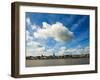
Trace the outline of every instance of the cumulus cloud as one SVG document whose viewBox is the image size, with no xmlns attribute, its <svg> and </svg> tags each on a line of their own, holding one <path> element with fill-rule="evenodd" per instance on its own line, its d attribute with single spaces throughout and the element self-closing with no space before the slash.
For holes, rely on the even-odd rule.
<svg viewBox="0 0 100 80">
<path fill-rule="evenodd" d="M 44 53 L 45 56 L 48 56 L 53 55 L 53 49 L 47 49 Z"/>
<path fill-rule="evenodd" d="M 72 32 L 66 27 L 61 23 L 60 22 L 56 22 L 56 23 L 51 25 L 45 22 L 43 22 L 43 27 L 37 30 L 37 32 L 34 32 L 34 36 L 37 38 L 42 38 L 46 39 L 50 37 L 54 38 L 54 40 L 59 41 L 63 41 L 64 42 L 72 39 L 74 35 L 73 36 L 73 32 Z"/>
<path fill-rule="evenodd" d="M 64 55 L 68 52 L 66 52 L 66 47 L 61 47 L 58 52 L 57 55 Z"/>
<path fill-rule="evenodd" d="M 53 49 L 46 49 L 46 51 L 44 45 L 43 47 L 40 43 L 33 41 L 31 41 L 27 43 L 26 52 L 26 56 L 39 56 L 43 55 L 48 56 L 53 55 Z"/>
<path fill-rule="evenodd" d="M 51 26 L 51 25 L 45 22 L 41 23 L 43 24 L 43 28 L 46 29 Z"/>
<path fill-rule="evenodd" d="M 31 26 L 32 30 L 36 30 L 37 28 L 38 27 L 34 24 L 32 25 Z"/>
<path fill-rule="evenodd" d="M 25 19 L 27 20 L 26 21 L 27 25 L 31 25 L 31 22 L 29 17 Z"/>
<path fill-rule="evenodd" d="M 83 48 L 83 46 L 82 48 L 79 44 L 76 48 L 71 48 L 61 47 L 59 51 L 58 50 L 58 55 L 64 55 L 62 54 L 67 55 L 78 55 L 85 54 L 89 54 L 89 47 L 88 46 Z"/>
<path fill-rule="evenodd" d="M 26 34 L 26 41 L 30 41 L 34 38 L 31 36 L 30 37 L 30 33 L 27 29 Z"/>
<path fill-rule="evenodd" d="M 27 17 L 26 20 L 27 27 L 31 28 L 31 30 L 36 30 L 38 27 L 36 24 L 32 23 L 29 17 Z"/>
<path fill-rule="evenodd" d="M 31 42 L 27 42 L 26 52 L 26 56 L 41 56 L 39 55 L 44 54 L 45 46 L 44 48 L 41 44 L 34 41 L 29 41 Z"/>
<path fill-rule="evenodd" d="M 45 47 L 42 46 L 39 42 L 33 41 L 33 39 L 34 37 L 30 35 L 30 33 L 27 29 L 26 32 L 26 56 L 39 56 L 44 53 Z"/>
</svg>

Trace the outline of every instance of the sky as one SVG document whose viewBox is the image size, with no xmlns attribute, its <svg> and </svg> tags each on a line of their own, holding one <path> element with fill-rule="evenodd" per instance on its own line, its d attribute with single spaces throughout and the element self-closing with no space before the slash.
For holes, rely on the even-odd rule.
<svg viewBox="0 0 100 80">
<path fill-rule="evenodd" d="M 45 13 L 37 13 L 31 12 L 27 12 L 25 13 L 26 35 L 26 55 L 29 56 L 34 56 L 43 55 L 52 55 L 54 52 L 56 55 L 69 54 L 82 54 L 89 53 L 89 21 L 89 15 L 84 15 L 68 14 L 61 14 Z"/>
</svg>

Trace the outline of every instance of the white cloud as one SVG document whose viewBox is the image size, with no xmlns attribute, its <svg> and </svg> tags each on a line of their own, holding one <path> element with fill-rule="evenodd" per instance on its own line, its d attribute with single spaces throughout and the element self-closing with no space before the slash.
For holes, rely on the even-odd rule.
<svg viewBox="0 0 100 80">
<path fill-rule="evenodd" d="M 30 41 L 34 38 L 31 36 L 30 37 L 30 33 L 27 29 L 26 31 L 26 41 Z"/>
<path fill-rule="evenodd" d="M 27 20 L 26 21 L 27 25 L 31 25 L 31 22 L 29 17 L 25 19 Z"/>
<path fill-rule="evenodd" d="M 61 47 L 59 51 L 58 50 L 58 55 L 64 55 L 62 54 L 69 55 L 78 55 L 85 54 L 89 54 L 89 47 L 84 47 L 83 49 L 80 45 L 75 48 L 70 48 L 68 49 L 64 47 Z"/>
<path fill-rule="evenodd" d="M 79 26 L 79 25 L 85 21 L 86 17 L 82 17 L 84 18 L 78 20 L 78 22 L 73 25 L 71 29 L 72 31 L 76 30 Z"/>
<path fill-rule="evenodd" d="M 46 48 L 39 43 L 35 41 L 29 41 L 28 43 L 27 41 L 26 52 L 26 56 L 39 56 L 43 55 L 48 56 L 53 55 L 54 51 L 53 47 L 52 49 L 44 49 Z M 89 47 L 88 46 L 83 48 L 79 45 L 80 46 L 78 46 L 74 48 L 68 48 L 64 47 L 64 46 L 59 49 L 58 52 L 57 52 L 54 54 L 58 56 L 61 55 L 78 55 L 85 54 L 89 54 Z"/>
<path fill-rule="evenodd" d="M 38 29 L 37 28 L 37 27 L 34 23 L 33 25 L 31 25 L 32 30 Z"/>
<path fill-rule="evenodd" d="M 61 23 L 60 22 L 56 22 L 56 23 L 51 25 L 45 22 L 43 22 L 43 28 L 42 29 L 38 29 L 37 32 L 34 32 L 34 36 L 37 38 L 41 38 L 48 39 L 46 38 L 51 37 L 55 39 L 53 40 L 59 41 L 63 41 L 64 42 L 69 40 L 73 38 L 74 34 L 73 36 L 73 32 L 72 32 Z"/>
<path fill-rule="evenodd" d="M 53 55 L 53 49 L 47 49 L 44 54 L 44 55 L 48 56 Z"/>
<path fill-rule="evenodd" d="M 45 47 L 44 47 L 40 44 L 34 41 L 29 41 L 31 42 L 27 42 L 26 51 L 26 56 L 39 56 L 43 54 L 44 54 Z"/>
<path fill-rule="evenodd" d="M 49 49 L 45 50 L 45 46 L 44 48 L 40 43 L 33 41 L 31 41 L 27 43 L 26 50 L 26 56 L 39 56 L 43 55 L 48 56 L 53 55 L 53 49 Z"/>
<path fill-rule="evenodd" d="M 38 27 L 39 26 L 31 22 L 30 18 L 29 17 L 27 18 L 26 19 L 27 26 L 33 30 L 36 30 Z"/>
<path fill-rule="evenodd" d="M 45 22 L 41 23 L 43 24 L 43 28 L 47 29 L 47 28 L 51 26 L 51 25 Z"/>
</svg>

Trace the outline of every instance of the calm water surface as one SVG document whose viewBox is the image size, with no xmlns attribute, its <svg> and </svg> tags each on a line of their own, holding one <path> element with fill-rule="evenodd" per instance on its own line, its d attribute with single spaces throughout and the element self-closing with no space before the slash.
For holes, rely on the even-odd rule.
<svg viewBox="0 0 100 80">
<path fill-rule="evenodd" d="M 89 64 L 89 58 L 71 58 L 69 59 L 56 59 L 42 60 L 26 60 L 26 67 L 30 67 L 43 66 L 54 66 L 67 65 L 74 65 L 85 64 Z"/>
</svg>

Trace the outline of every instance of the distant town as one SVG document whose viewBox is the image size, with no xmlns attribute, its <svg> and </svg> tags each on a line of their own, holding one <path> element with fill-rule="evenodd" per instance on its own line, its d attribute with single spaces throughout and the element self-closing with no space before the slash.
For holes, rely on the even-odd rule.
<svg viewBox="0 0 100 80">
<path fill-rule="evenodd" d="M 74 58 L 89 58 L 89 54 L 85 54 L 77 55 L 59 55 L 59 56 L 54 54 L 49 56 L 43 55 L 43 54 L 40 56 L 26 56 L 26 60 L 39 60 L 52 59 L 61 59 Z"/>
</svg>

